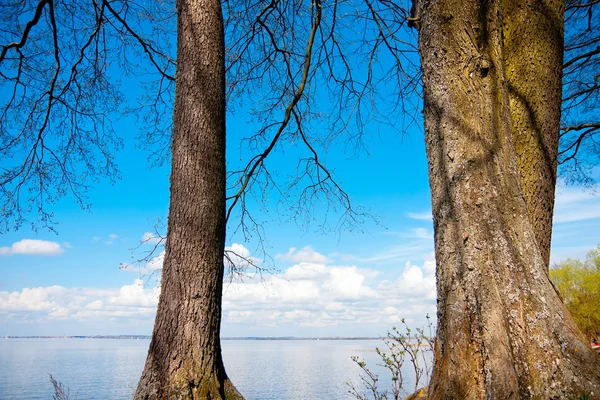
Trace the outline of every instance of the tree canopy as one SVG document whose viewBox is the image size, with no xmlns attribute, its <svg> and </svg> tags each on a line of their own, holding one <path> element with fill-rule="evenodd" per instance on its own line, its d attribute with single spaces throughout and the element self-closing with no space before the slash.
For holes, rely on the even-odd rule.
<svg viewBox="0 0 600 400">
<path fill-rule="evenodd" d="M 600 245 L 588 252 L 584 261 L 570 258 L 554 266 L 550 270 L 550 277 L 560 294 L 564 303 L 572 315 L 580 330 L 592 339 L 597 339 L 600 335 Z"/>
</svg>

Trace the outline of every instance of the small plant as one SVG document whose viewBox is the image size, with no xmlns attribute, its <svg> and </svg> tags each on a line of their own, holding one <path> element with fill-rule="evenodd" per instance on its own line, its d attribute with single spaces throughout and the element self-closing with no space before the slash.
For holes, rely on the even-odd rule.
<svg viewBox="0 0 600 400">
<path fill-rule="evenodd" d="M 428 384 L 431 374 L 431 357 L 434 348 L 433 325 L 428 314 L 427 317 L 427 326 L 428 334 L 425 333 L 425 329 L 416 328 L 414 332 L 403 319 L 401 321 L 404 327 L 405 333 L 402 333 L 394 326 L 383 340 L 387 348 L 383 350 L 376 348 L 377 353 L 381 359 L 381 366 L 387 369 L 391 375 L 392 384 L 392 392 L 385 390 L 381 391 L 378 385 L 380 377 L 370 369 L 364 361 L 355 356 L 351 358 L 362 371 L 360 378 L 363 386 L 362 391 L 351 382 L 346 382 L 350 389 L 349 393 L 358 400 L 399 400 L 409 396 L 413 398 L 426 396 L 426 389 L 419 388 Z M 409 387 L 406 383 L 403 368 L 405 364 L 409 364 L 414 375 L 414 384 Z"/>
<path fill-rule="evenodd" d="M 70 389 L 66 387 L 61 383 L 55 380 L 51 374 L 50 376 L 50 381 L 52 384 L 54 388 L 54 393 L 52 399 L 55 400 L 69 400 L 70 398 Z M 75 394 L 73 399 L 71 400 L 77 400 L 77 394 Z"/>
</svg>

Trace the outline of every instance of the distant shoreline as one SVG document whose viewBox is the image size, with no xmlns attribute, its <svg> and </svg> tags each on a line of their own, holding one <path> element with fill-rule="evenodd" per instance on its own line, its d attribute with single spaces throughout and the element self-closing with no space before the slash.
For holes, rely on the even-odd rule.
<svg viewBox="0 0 600 400">
<path fill-rule="evenodd" d="M 72 335 L 50 336 L 0 336 L 0 339 L 116 339 L 139 340 L 147 340 L 151 339 L 151 336 L 145 335 L 94 335 L 88 336 Z M 284 337 L 225 337 L 220 340 L 252 340 L 256 341 L 275 340 L 279 341 L 286 340 L 308 341 L 333 340 L 379 340 L 382 338 L 376 337 L 296 337 L 286 336 Z"/>
</svg>

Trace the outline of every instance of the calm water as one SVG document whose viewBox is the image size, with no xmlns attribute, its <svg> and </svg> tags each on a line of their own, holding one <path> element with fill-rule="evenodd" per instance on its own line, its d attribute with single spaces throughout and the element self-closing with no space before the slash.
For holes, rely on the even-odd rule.
<svg viewBox="0 0 600 400">
<path fill-rule="evenodd" d="M 78 399 L 91 399 L 105 400 L 130 399 L 143 368 L 149 340 L 89 339 L 0 339 L 0 400 L 23 399 L 51 399 L 53 392 L 48 376 L 52 374 L 54 378 L 70 388 L 72 394 L 78 392 Z M 247 400 L 320 399 L 350 399 L 346 382 L 351 379 L 357 386 L 360 382 L 359 369 L 351 360 L 351 356 L 359 356 L 380 372 L 382 388 L 390 384 L 390 379 L 381 368 L 377 368 L 378 357 L 373 349 L 384 344 L 379 340 L 361 341 L 260 341 L 226 340 L 222 344 L 226 369 L 233 382 Z"/>
</svg>

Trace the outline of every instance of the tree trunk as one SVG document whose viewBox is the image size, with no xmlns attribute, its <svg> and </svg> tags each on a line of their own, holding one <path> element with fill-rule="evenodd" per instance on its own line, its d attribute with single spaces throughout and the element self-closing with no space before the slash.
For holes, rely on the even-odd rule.
<svg viewBox="0 0 600 400">
<path fill-rule="evenodd" d="M 438 288 L 438 323 L 434 371 L 428 397 L 436 399 L 455 399 L 578 398 L 582 394 L 600 395 L 600 362 L 562 304 L 546 273 L 547 267 L 530 220 L 520 178 L 512 126 L 509 85 L 505 70 L 501 0 L 459 1 L 424 0 L 419 41 L 423 73 L 425 130 L 434 222 Z"/>
<path fill-rule="evenodd" d="M 529 217 L 539 245 L 542 257 L 549 269 L 550 248 L 557 168 L 557 160 L 562 94 L 562 73 L 564 42 L 564 0 L 530 0 L 524 1 L 502 0 L 505 69 L 519 173 Z"/>
<path fill-rule="evenodd" d="M 162 273 L 161 292 L 153 334 L 144 370 L 134 399 L 242 399 L 227 377 L 221 356 L 220 335 L 222 285 L 224 269 L 223 260 L 225 240 L 225 99 L 224 36 L 221 6 L 219 0 L 178 0 L 178 54 L 172 150 L 171 192 L 165 260 Z"/>
</svg>

